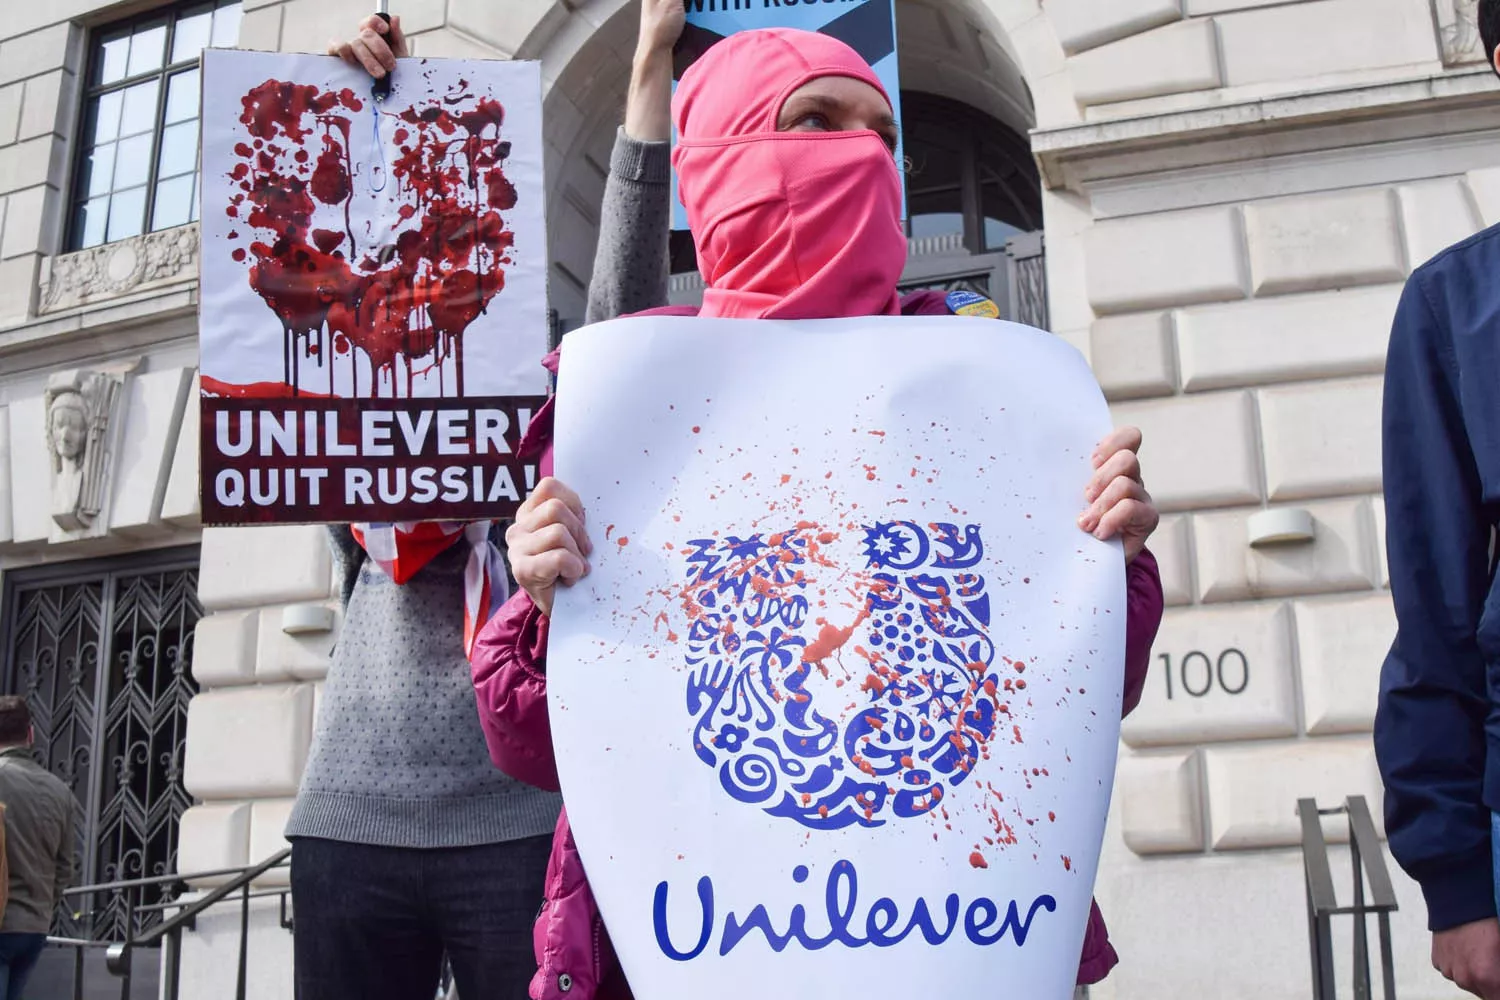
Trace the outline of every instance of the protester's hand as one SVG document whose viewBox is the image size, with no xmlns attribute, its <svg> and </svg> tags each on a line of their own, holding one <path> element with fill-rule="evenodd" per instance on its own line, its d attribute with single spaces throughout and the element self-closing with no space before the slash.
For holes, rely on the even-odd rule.
<svg viewBox="0 0 1500 1000">
<path fill-rule="evenodd" d="M 399 15 L 393 15 L 389 25 L 378 15 L 372 14 L 361 21 L 354 36 L 346 41 L 332 40 L 326 54 L 337 56 L 352 67 L 366 69 L 376 80 L 396 69 L 396 60 L 409 56 L 407 41 L 401 28 Z"/>
<path fill-rule="evenodd" d="M 673 66 L 673 47 L 684 30 L 686 12 L 683 0 L 641 0 L 639 33 L 627 95 L 624 128 L 626 135 L 639 142 L 666 142 L 671 136 L 670 110 Z"/>
<path fill-rule="evenodd" d="M 1500 921 L 1492 917 L 1433 934 L 1432 955 L 1433 965 L 1442 975 L 1462 989 L 1486 1000 L 1500 1000 Z"/>
<path fill-rule="evenodd" d="M 686 19 L 686 7 L 683 0 L 642 0 L 641 5 L 637 52 L 638 56 L 650 53 L 664 54 L 670 58 L 671 51 L 683 32 Z"/>
<path fill-rule="evenodd" d="M 587 557 L 593 551 L 584 526 L 584 512 L 577 494 L 554 478 L 548 477 L 541 480 L 518 510 L 514 521 L 506 535 L 512 572 L 518 585 L 526 591 L 543 615 L 550 617 L 556 585 L 570 586 L 589 573 Z"/>
<path fill-rule="evenodd" d="M 1090 505 L 1078 518 L 1079 526 L 1102 540 L 1118 537 L 1123 542 L 1127 564 L 1134 560 L 1159 522 L 1159 514 L 1142 481 L 1138 452 L 1142 442 L 1142 433 L 1135 427 L 1117 428 L 1098 445 L 1092 457 L 1095 472 L 1085 491 L 1085 499 Z"/>
</svg>

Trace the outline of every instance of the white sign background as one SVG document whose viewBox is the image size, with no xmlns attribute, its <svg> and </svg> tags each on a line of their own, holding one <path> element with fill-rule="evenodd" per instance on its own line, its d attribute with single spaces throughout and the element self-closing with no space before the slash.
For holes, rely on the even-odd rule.
<svg viewBox="0 0 1500 1000">
<path fill-rule="evenodd" d="M 418 197 L 389 174 L 397 149 L 398 112 L 441 105 L 444 95 L 461 92 L 499 100 L 506 113 L 501 135 L 512 143 L 503 172 L 521 195 L 515 207 L 501 214 L 514 239 L 503 288 L 464 333 L 465 396 L 533 395 L 546 392 L 547 376 L 539 361 L 547 351 L 545 218 L 539 62 L 408 59 L 399 62 L 381 120 L 377 147 L 370 76 L 333 57 L 208 49 L 204 57 L 201 206 L 201 356 L 203 377 L 234 385 L 280 382 L 283 376 L 283 327 L 277 316 L 249 283 L 253 255 L 237 262 L 230 254 L 247 237 L 266 238 L 225 211 L 240 188 L 229 174 L 240 161 L 234 147 L 253 141 L 241 119 L 243 96 L 268 80 L 289 81 L 336 93 L 348 87 L 364 105 L 361 111 L 336 110 L 349 117 L 352 194 L 349 207 L 360 256 L 374 253 L 420 223 L 420 215 L 403 221 L 400 208 L 418 204 Z M 311 226 L 335 232 L 345 231 L 344 207 L 317 202 Z M 439 396 L 438 366 L 422 371 L 419 363 L 412 395 Z M 300 358 L 308 389 L 325 392 L 327 376 L 313 356 Z M 346 361 L 336 365 L 336 395 L 350 396 Z M 360 358 L 359 395 L 367 397 L 372 375 L 367 359 Z M 304 148 L 315 159 L 323 149 L 315 132 Z M 380 164 L 388 176 L 378 192 Z M 228 238 L 233 231 L 242 235 L 239 244 Z"/>
<path fill-rule="evenodd" d="M 591 576 L 558 594 L 549 642 L 550 711 L 562 786 L 585 867 L 634 993 L 641 999 L 1004 996 L 1065 1000 L 1073 989 L 1112 782 L 1123 684 L 1124 569 L 1118 545 L 1097 542 L 1076 526 L 1093 447 L 1109 430 L 1107 407 L 1081 355 L 1047 333 L 990 320 L 916 316 L 799 323 L 637 317 L 570 333 L 563 347 L 556 429 L 556 475 L 582 496 L 594 551 Z M 696 736 L 687 657 L 697 606 L 685 596 L 690 545 L 761 535 L 777 545 L 793 532 L 825 541 L 795 592 L 822 599 L 799 632 L 808 643 L 857 624 L 806 682 L 805 699 L 843 726 L 878 694 L 860 610 L 870 588 L 858 582 L 871 526 L 901 521 L 979 526 L 985 556 L 973 571 L 983 577 L 1004 714 L 969 772 L 931 812 L 822 830 L 729 794 L 725 772 L 699 758 L 704 741 L 717 762 L 740 741 L 726 721 Z M 899 943 L 875 946 L 911 925 L 917 900 L 924 900 L 939 944 L 917 924 Z M 653 916 L 657 905 L 671 949 L 691 954 L 708 926 L 705 947 L 689 960 L 667 957 Z M 699 899 L 711 882 L 712 920 Z M 731 915 L 745 933 L 724 935 Z M 851 902 L 850 865 L 859 884 Z"/>
</svg>

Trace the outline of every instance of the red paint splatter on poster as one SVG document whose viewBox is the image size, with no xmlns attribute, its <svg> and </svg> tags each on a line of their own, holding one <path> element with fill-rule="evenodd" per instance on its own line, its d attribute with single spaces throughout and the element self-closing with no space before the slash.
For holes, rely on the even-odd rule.
<svg viewBox="0 0 1500 1000">
<path fill-rule="evenodd" d="M 877 795 L 895 795 L 902 784 L 900 772 L 924 768 L 929 760 L 908 749 L 898 727 L 928 727 L 941 741 L 940 752 L 962 754 L 967 781 L 934 788 L 932 800 L 918 803 L 931 822 L 935 841 L 952 841 L 951 864 L 1021 861 L 1056 855 L 1044 830 L 1059 822 L 1057 789 L 1040 763 L 1065 750 L 1054 746 L 1045 729 L 1032 728 L 1038 714 L 1027 687 L 1050 698 L 1057 677 L 1048 659 L 1027 654 L 1029 626 L 1007 619 L 1003 599 L 997 601 L 990 634 L 1001 646 L 992 663 L 955 661 L 951 678 L 911 666 L 911 655 L 867 637 L 872 593 L 905 601 L 914 619 L 928 613 L 939 622 L 961 597 L 939 586 L 918 592 L 875 580 L 856 551 L 881 500 L 855 504 L 824 466 L 805 467 L 783 452 L 748 476 L 741 449 L 700 438 L 702 416 L 684 414 L 676 419 L 688 450 L 718 466 L 697 497 L 748 493 L 757 499 L 743 534 L 763 532 L 764 548 L 725 561 L 725 577 L 746 578 L 747 601 L 785 602 L 800 592 L 806 597 L 805 647 L 786 661 L 788 675 L 803 678 L 794 684 L 771 683 L 767 693 L 774 704 L 811 704 L 812 688 L 823 685 L 816 699 L 839 727 L 857 715 L 868 730 L 848 752 L 843 764 L 867 790 L 854 800 L 868 822 L 878 809 Z M 623 603 L 612 615 L 625 633 L 633 621 L 652 621 L 649 657 L 689 670 L 675 649 L 711 623 L 726 647 L 752 642 L 743 623 L 719 620 L 689 584 L 656 585 L 642 604 Z M 867 424 L 849 429 L 862 442 L 850 457 L 854 479 L 912 491 L 913 521 L 937 530 L 938 511 L 945 505 L 956 515 L 968 516 L 916 484 L 941 479 L 939 468 L 874 435 Z M 738 535 L 736 527 L 712 521 L 689 534 L 671 526 L 700 519 L 683 516 L 676 473 L 660 513 L 667 531 L 647 522 L 633 523 L 628 532 L 647 545 L 628 549 L 655 560 L 657 551 L 687 553 L 690 539 Z M 1033 582 L 1003 555 L 993 562 L 992 588 Z M 801 810 L 825 819 L 832 814 L 821 793 L 799 792 Z M 947 683 L 964 687 L 951 712 L 941 712 L 931 696 Z M 902 715 L 874 704 L 897 688 L 911 708 Z M 794 574 L 749 573 L 758 564 L 793 565 L 801 560 Z M 991 713 L 994 728 L 982 730 L 971 723 L 978 713 Z M 619 647 L 601 643 L 601 657 L 617 655 Z"/>
<path fill-rule="evenodd" d="M 277 398 L 290 398 L 295 395 L 305 398 L 329 398 L 327 394 L 303 390 L 299 393 L 291 386 L 284 383 L 270 382 L 260 382 L 245 384 L 232 384 L 204 375 L 200 375 L 200 392 L 205 397 L 270 399 Z"/>
<path fill-rule="evenodd" d="M 502 215 L 516 206 L 519 195 L 503 170 L 511 145 L 502 137 L 506 111 L 498 101 L 474 94 L 467 80 L 404 109 L 389 110 L 347 88 L 335 92 L 272 78 L 245 93 L 239 118 L 249 140 L 234 147 L 238 160 L 228 175 L 238 188 L 225 212 L 245 222 L 246 235 L 231 233 L 231 258 L 248 265 L 248 282 L 280 320 L 284 331 L 283 380 L 293 396 L 328 395 L 363 397 L 412 396 L 415 377 L 435 372 L 441 395 L 464 395 L 464 336 L 502 288 L 514 238 Z M 353 208 L 370 190 L 390 202 L 383 210 L 395 224 L 382 231 L 379 222 L 356 224 Z M 394 143 L 388 164 L 357 162 L 354 149 L 369 150 L 377 131 Z M 284 395 L 265 383 L 243 388 L 245 396 Z M 306 363 L 321 369 L 317 384 L 310 386 Z"/>
</svg>

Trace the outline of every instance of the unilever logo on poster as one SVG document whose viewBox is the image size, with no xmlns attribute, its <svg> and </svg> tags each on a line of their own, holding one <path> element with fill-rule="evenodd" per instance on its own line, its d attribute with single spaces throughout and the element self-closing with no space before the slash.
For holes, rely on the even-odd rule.
<svg viewBox="0 0 1500 1000">
<path fill-rule="evenodd" d="M 988 634 L 990 607 L 984 579 L 976 570 L 984 555 L 979 525 L 894 521 L 862 526 L 860 567 L 841 576 L 823 552 L 836 536 L 805 523 L 783 533 L 691 541 L 687 545 L 687 707 L 696 720 L 693 749 L 731 797 L 817 831 L 925 816 L 939 807 L 949 790 L 966 782 L 1007 710 L 1004 690 L 1013 688 L 992 670 L 996 649 Z M 830 619 L 851 606 L 859 610 L 842 628 Z M 844 666 L 835 682 L 825 662 L 837 656 Z M 843 679 L 852 661 L 854 682 Z"/>
<path fill-rule="evenodd" d="M 984 555 L 979 525 L 891 521 L 859 526 L 858 565 L 849 571 L 827 552 L 840 535 L 807 522 L 774 534 L 695 540 L 684 545 L 687 584 L 679 593 L 688 614 L 686 706 L 694 719 L 694 751 L 732 798 L 811 829 L 825 831 L 929 816 L 969 777 L 1010 712 L 1006 699 L 1026 686 L 1023 679 L 998 676 L 985 580 L 976 570 Z M 958 935 L 979 946 L 994 945 L 1008 936 L 1023 947 L 1038 911 L 1055 912 L 1056 898 L 1042 893 L 1025 904 L 980 896 L 964 903 L 956 893 L 901 902 L 882 895 L 861 906 L 858 869 L 843 857 L 828 867 L 820 922 L 828 932 L 813 932 L 802 904 L 775 916 L 763 905 L 723 913 L 717 954 L 726 956 L 755 931 L 778 954 L 793 943 L 811 953 L 831 946 L 890 948 L 912 938 L 937 946 Z M 653 902 L 653 929 L 660 952 L 678 963 L 703 955 L 717 931 L 714 879 L 706 875 L 697 880 L 697 933 L 675 941 L 667 920 L 669 881 L 658 882 Z M 794 884 L 810 880 L 810 866 L 798 864 L 790 872 Z M 857 609 L 849 625 L 836 625 L 829 617 L 851 608 Z M 842 666 L 833 671 L 824 663 L 837 657 Z M 969 863 L 987 868 L 977 851 Z M 1018 674 L 1026 665 L 1005 661 Z"/>
</svg>

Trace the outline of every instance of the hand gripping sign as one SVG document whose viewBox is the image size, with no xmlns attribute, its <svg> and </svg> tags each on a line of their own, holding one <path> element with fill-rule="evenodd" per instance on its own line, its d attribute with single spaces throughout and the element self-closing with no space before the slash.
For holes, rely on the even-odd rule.
<svg viewBox="0 0 1500 1000">
<path fill-rule="evenodd" d="M 1077 529 L 1092 448 L 1108 429 L 1107 407 L 1083 359 L 1061 340 L 1025 327 L 974 318 L 885 318 L 791 322 L 641 318 L 575 331 L 564 346 L 556 427 L 556 474 L 582 496 L 595 549 L 592 574 L 557 598 L 549 645 L 550 710 L 564 795 L 588 875 L 636 997 L 956 997 L 982 982 L 1028 1000 L 1065 1000 L 1073 988 L 1112 783 L 1123 684 L 1124 568 L 1119 549 Z"/>
</svg>

